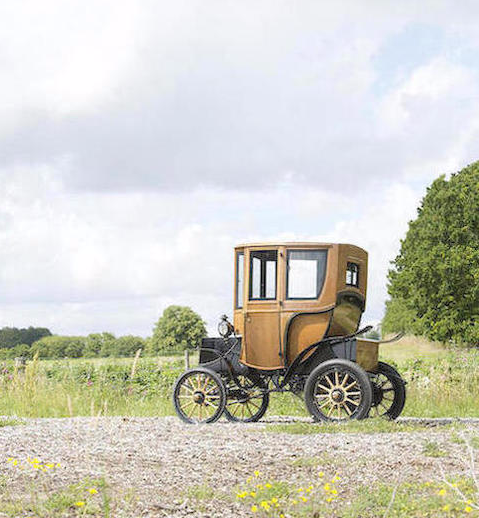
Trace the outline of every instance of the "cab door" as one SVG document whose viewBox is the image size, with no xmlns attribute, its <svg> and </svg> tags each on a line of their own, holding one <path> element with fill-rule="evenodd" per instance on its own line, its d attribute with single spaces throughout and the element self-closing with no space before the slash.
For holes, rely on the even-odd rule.
<svg viewBox="0 0 479 518">
<path fill-rule="evenodd" d="M 247 299 L 244 305 L 244 334 L 241 361 L 247 365 L 258 369 L 271 370 L 283 367 L 284 363 L 281 353 L 280 304 L 280 284 L 281 274 L 278 248 L 265 248 L 259 249 L 249 249 L 246 254 L 246 277 L 247 281 L 246 292 Z"/>
</svg>

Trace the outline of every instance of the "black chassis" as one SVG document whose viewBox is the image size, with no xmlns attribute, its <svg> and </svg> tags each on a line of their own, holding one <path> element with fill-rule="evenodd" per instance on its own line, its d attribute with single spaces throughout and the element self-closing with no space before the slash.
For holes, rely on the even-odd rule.
<svg viewBox="0 0 479 518">
<path fill-rule="evenodd" d="M 252 368 L 242 364 L 239 360 L 241 348 L 241 337 L 235 336 L 203 339 L 200 349 L 199 364 L 216 372 L 228 381 L 233 380 L 237 386 L 242 388 L 237 376 L 245 376 L 265 387 L 263 390 L 269 392 L 292 392 L 297 394 L 302 391 L 307 377 L 315 367 L 324 362 L 336 358 L 341 358 L 356 361 L 356 337 L 371 330 L 373 326 L 368 326 L 350 335 L 327 338 L 312 344 L 302 351 L 291 364 L 284 368 L 275 370 L 264 370 Z"/>
</svg>

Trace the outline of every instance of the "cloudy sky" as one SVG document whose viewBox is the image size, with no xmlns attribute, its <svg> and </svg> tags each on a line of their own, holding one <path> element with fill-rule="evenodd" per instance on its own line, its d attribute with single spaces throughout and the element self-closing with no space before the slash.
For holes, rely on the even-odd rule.
<svg viewBox="0 0 479 518">
<path fill-rule="evenodd" d="M 171 303 L 189 305 L 202 314 L 212 331 L 219 314 L 232 311 L 232 248 L 237 242 L 268 240 L 318 240 L 356 243 L 370 251 L 370 286 L 365 323 L 380 321 L 386 294 L 386 272 L 427 185 L 440 174 L 452 172 L 479 158 L 479 3 L 472 1 L 425 1 L 421 2 L 285 0 L 68 1 L 2 0 L 0 12 L 0 326 L 43 325 L 58 333 L 72 334 L 102 331 L 148 335 L 162 310 Z"/>
</svg>

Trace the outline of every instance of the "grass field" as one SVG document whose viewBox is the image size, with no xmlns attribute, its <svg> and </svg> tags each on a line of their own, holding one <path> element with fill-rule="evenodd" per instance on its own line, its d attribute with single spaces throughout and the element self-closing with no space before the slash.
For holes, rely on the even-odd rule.
<svg viewBox="0 0 479 518">
<path fill-rule="evenodd" d="M 174 414 L 170 399 L 172 386 L 176 378 L 184 369 L 183 357 L 151 358 L 89 359 L 32 361 L 28 363 L 24 372 L 17 372 L 9 361 L 0 366 L 0 415 L 24 417 L 59 417 L 83 415 L 106 415 L 161 416 Z M 405 337 L 396 343 L 381 345 L 380 359 L 393 364 L 407 380 L 407 402 L 403 415 L 423 417 L 479 417 L 479 399 L 475 395 L 479 382 L 479 351 L 475 349 L 449 349 L 416 337 Z M 302 398 L 289 394 L 273 394 L 268 414 L 307 416 Z M 197 356 L 193 354 L 191 359 L 193 366 L 197 361 Z"/>
</svg>

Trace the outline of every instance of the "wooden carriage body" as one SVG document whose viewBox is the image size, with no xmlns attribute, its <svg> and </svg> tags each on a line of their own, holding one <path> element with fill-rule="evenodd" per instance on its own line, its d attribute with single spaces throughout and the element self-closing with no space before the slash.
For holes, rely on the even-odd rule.
<svg viewBox="0 0 479 518">
<path fill-rule="evenodd" d="M 303 350 L 327 337 L 348 335 L 357 331 L 366 301 L 368 256 L 366 251 L 356 246 L 348 244 L 314 243 L 263 243 L 239 245 L 235 248 L 234 317 L 233 322 L 236 334 L 241 336 L 240 362 L 246 366 L 264 371 L 272 371 L 288 367 Z M 357 340 L 353 359 L 369 370 L 374 369 L 377 362 L 377 345 L 363 340 Z"/>
</svg>

